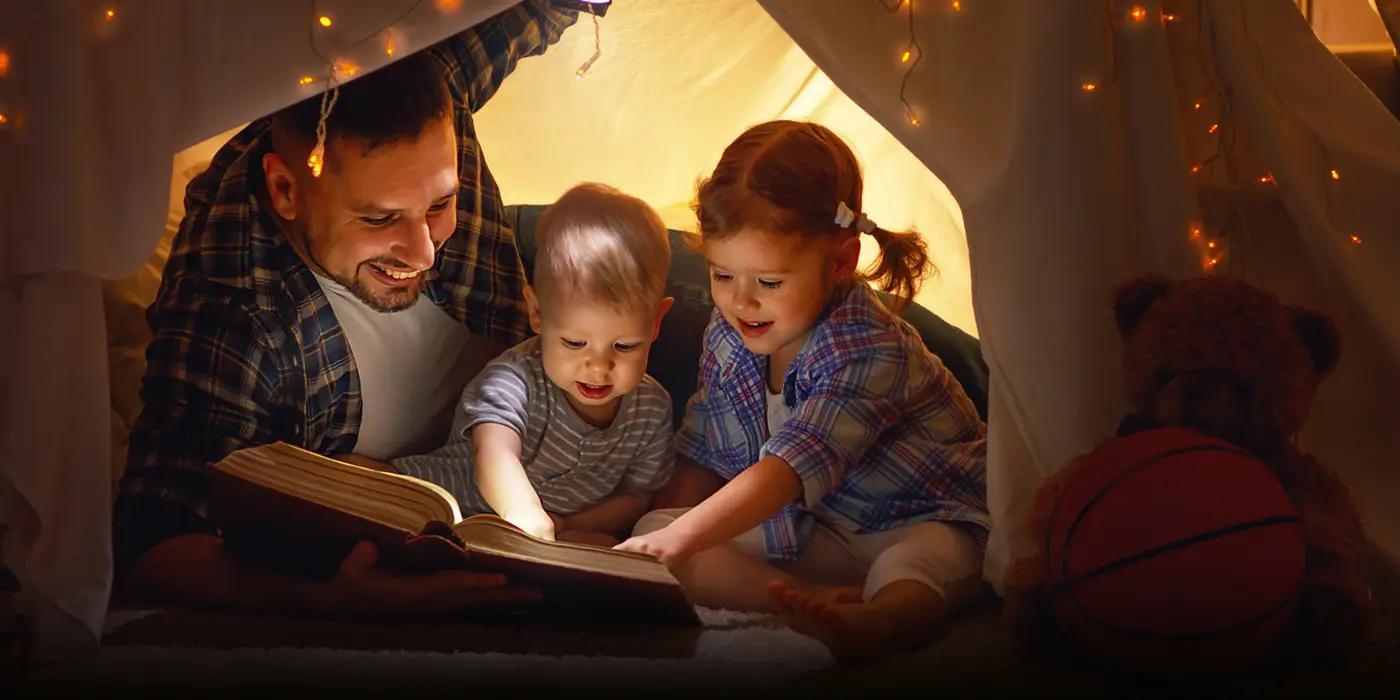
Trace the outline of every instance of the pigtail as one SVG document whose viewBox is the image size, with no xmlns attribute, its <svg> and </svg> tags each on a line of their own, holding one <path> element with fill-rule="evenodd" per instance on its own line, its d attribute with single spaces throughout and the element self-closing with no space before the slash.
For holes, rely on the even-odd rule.
<svg viewBox="0 0 1400 700">
<path fill-rule="evenodd" d="M 835 133 L 816 123 L 779 120 L 752 126 L 726 148 L 712 174 L 698 182 L 696 199 L 693 203 L 699 230 L 687 241 L 692 247 L 704 240 L 728 237 L 747 227 L 784 234 L 811 236 L 848 236 L 857 231 L 868 232 L 879 245 L 880 254 L 872 270 L 860 273 L 860 277 L 895 297 L 891 305 L 897 311 L 908 307 L 923 280 L 936 272 L 924 241 L 915 231 L 896 232 L 874 226 L 862 213 L 863 178 L 855 154 Z"/>
<path fill-rule="evenodd" d="M 879 246 L 880 254 L 873 268 L 862 276 L 876 284 L 880 290 L 891 294 L 895 297 L 893 310 L 900 311 L 909 305 L 924 279 L 937 271 L 929 256 L 926 244 L 916 231 L 894 232 L 876 226 L 870 234 Z"/>
</svg>

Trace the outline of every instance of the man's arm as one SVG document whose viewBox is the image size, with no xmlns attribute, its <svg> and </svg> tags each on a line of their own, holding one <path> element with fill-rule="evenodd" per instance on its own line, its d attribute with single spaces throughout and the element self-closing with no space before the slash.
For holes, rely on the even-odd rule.
<svg viewBox="0 0 1400 700">
<path fill-rule="evenodd" d="M 577 12 L 557 9 L 546 0 L 527 0 L 428 49 L 441 65 L 454 103 L 453 118 L 458 140 L 458 172 L 461 184 L 457 207 L 457 233 L 442 247 L 439 270 L 455 316 L 464 319 L 472 333 L 504 338 L 513 344 L 531 335 L 524 300 L 525 274 L 500 194 L 478 142 L 471 114 L 485 104 L 522 57 L 543 53 L 577 18 Z"/>
<path fill-rule="evenodd" d="M 258 334 L 251 312 L 206 286 L 186 280 L 172 283 L 152 316 L 155 335 L 147 353 L 148 367 L 143 383 L 143 409 L 131 438 L 131 456 L 116 505 L 114 535 L 121 595 L 224 610 L 278 612 L 376 619 L 387 613 L 448 613 L 478 605 L 530 599 L 533 593 L 503 588 L 499 576 L 450 572 L 413 576 L 395 575 L 372 568 L 377 554 L 367 542 L 356 546 L 333 579 L 312 580 L 263 569 L 229 556 L 206 514 L 209 492 L 207 464 L 241 447 L 282 439 L 299 440 L 294 430 L 278 424 L 279 362 Z"/>
<path fill-rule="evenodd" d="M 577 11 L 556 8 L 547 0 L 527 0 L 432 47 L 431 51 L 444 66 L 449 87 L 455 99 L 473 113 L 479 110 L 496 91 L 522 58 L 544 53 L 547 47 L 558 41 L 564 30 L 577 20 Z"/>
<path fill-rule="evenodd" d="M 538 601 L 539 592 L 507 586 L 501 574 L 448 571 L 429 574 L 401 574 L 373 567 L 378 555 L 372 543 L 360 542 L 345 559 L 331 579 L 306 578 L 260 568 L 229 555 L 218 536 L 195 533 L 168 538 L 143 555 L 128 576 L 128 587 L 142 597 L 231 612 L 268 612 L 365 621 L 401 621 L 407 618 L 435 618 L 484 606 Z"/>
<path fill-rule="evenodd" d="M 114 543 L 118 583 L 158 544 L 173 537 L 194 533 L 217 535 L 215 525 L 208 520 L 209 465 L 237 449 L 285 438 L 276 427 L 278 366 L 262 342 L 250 310 L 217 285 L 186 278 L 172 282 L 152 311 L 153 338 L 147 349 L 147 366 L 141 390 L 142 409 L 131 434 L 128 464 L 115 506 Z M 167 573 L 177 564 L 166 564 L 156 569 Z"/>
</svg>

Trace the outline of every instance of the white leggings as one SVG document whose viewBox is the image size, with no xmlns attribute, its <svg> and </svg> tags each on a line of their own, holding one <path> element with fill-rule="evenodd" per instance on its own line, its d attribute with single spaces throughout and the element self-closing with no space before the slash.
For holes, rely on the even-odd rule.
<svg viewBox="0 0 1400 700">
<path fill-rule="evenodd" d="M 982 553 L 971 536 L 959 528 L 937 521 L 924 521 L 885 531 L 851 533 L 819 521 L 801 555 L 794 561 L 768 561 L 771 565 L 799 578 L 822 585 L 845 586 L 863 585 L 862 600 L 869 601 L 885 586 L 899 580 L 914 580 L 927 585 L 943 598 L 945 610 L 950 613 L 977 601 L 988 589 L 981 577 Z M 689 507 L 653 511 L 643 516 L 634 527 L 633 535 L 640 535 L 661 529 L 687 512 Z M 761 525 L 736 537 L 729 545 L 760 558 L 764 557 L 764 539 Z"/>
</svg>

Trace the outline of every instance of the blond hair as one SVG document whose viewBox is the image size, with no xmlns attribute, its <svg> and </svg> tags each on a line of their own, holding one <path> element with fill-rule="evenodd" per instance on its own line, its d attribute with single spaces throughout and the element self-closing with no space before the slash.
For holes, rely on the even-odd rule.
<svg viewBox="0 0 1400 700">
<path fill-rule="evenodd" d="M 617 308 L 653 307 L 663 297 L 670 261 L 670 245 L 666 227 L 654 210 L 641 200 L 599 183 L 582 183 L 570 189 L 542 213 L 537 230 L 537 253 L 534 265 L 534 286 L 541 299 L 561 299 L 561 294 L 580 293 Z"/>
</svg>

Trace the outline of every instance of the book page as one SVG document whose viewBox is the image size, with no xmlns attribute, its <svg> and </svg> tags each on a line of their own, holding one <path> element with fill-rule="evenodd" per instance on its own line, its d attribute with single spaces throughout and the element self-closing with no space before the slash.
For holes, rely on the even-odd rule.
<svg viewBox="0 0 1400 700">
<path fill-rule="evenodd" d="M 216 468 L 248 481 L 315 503 L 342 510 L 367 519 L 414 533 L 419 532 L 430 521 L 453 523 L 460 519 L 460 509 L 454 498 L 439 486 L 411 476 L 381 471 L 347 463 L 280 442 L 236 451 L 216 464 Z"/>
<path fill-rule="evenodd" d="M 679 585 L 673 575 L 655 558 L 647 555 L 576 543 L 549 541 L 533 537 L 498 516 L 484 514 L 471 516 L 452 528 L 470 549 L 513 558 L 546 563 L 562 567 L 615 575 L 633 579 L 671 585 Z"/>
</svg>

